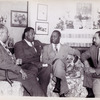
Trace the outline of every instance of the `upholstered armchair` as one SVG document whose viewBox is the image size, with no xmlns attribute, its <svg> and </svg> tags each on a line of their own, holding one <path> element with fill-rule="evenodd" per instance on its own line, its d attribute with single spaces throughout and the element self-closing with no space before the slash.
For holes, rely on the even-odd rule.
<svg viewBox="0 0 100 100">
<path fill-rule="evenodd" d="M 87 95 L 87 91 L 85 87 L 83 87 L 83 81 L 84 77 L 83 72 L 83 67 L 84 67 L 79 58 L 75 64 L 74 61 L 75 57 L 71 55 L 68 55 L 67 60 L 66 61 L 67 63 L 66 70 L 67 68 L 66 73 L 66 82 L 68 83 L 69 91 L 67 95 L 67 97 L 86 97 Z M 52 73 L 51 76 L 50 82 L 48 86 L 47 96 L 48 95 L 50 97 L 58 97 L 59 95 L 58 94 L 53 92 L 53 91 L 55 84 L 55 83 L 52 79 Z"/>
</svg>

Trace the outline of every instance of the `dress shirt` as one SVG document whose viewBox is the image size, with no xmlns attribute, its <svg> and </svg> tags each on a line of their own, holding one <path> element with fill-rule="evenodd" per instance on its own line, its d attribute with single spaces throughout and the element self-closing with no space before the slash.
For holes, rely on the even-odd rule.
<svg viewBox="0 0 100 100">
<path fill-rule="evenodd" d="M 24 39 L 27 44 L 31 47 L 32 47 L 32 43 L 34 44 L 34 42 L 30 43 L 32 42 L 30 42 L 25 39 Z"/>
<path fill-rule="evenodd" d="M 36 52 L 37 52 L 36 48 L 34 46 L 34 42 L 32 42 L 32 43 L 28 41 L 25 39 L 24 39 L 27 44 L 31 47 L 34 47 L 35 51 Z"/>
<path fill-rule="evenodd" d="M 58 52 L 60 49 L 61 44 L 60 43 L 56 44 L 54 44 L 52 42 L 53 49 L 55 52 L 57 47 Z M 56 45 L 56 49 L 55 46 L 55 45 Z"/>
</svg>

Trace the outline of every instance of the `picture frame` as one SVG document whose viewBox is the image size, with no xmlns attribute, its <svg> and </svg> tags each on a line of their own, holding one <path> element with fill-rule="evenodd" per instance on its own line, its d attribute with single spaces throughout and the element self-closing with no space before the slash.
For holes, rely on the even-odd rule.
<svg viewBox="0 0 100 100">
<path fill-rule="evenodd" d="M 47 13 L 48 9 L 48 6 L 43 4 L 38 4 L 37 7 L 37 20 L 40 20 L 47 21 L 47 17 L 48 13 L 47 15 L 48 11 Z"/>
<path fill-rule="evenodd" d="M 26 11 L 17 11 L 11 10 L 11 26 L 14 27 L 26 27 L 28 24 L 28 15 Z"/>
<path fill-rule="evenodd" d="M 48 35 L 49 33 L 49 23 L 47 22 L 36 22 L 35 25 L 35 30 L 37 35 Z"/>
</svg>

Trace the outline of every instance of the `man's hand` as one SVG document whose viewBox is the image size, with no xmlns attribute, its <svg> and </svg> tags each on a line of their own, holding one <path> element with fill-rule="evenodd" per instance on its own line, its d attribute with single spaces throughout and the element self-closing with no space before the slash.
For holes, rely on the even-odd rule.
<svg viewBox="0 0 100 100">
<path fill-rule="evenodd" d="M 84 68 L 85 72 L 90 73 L 95 73 L 96 72 L 95 69 L 90 66 L 87 60 L 85 60 L 84 63 Z"/>
<path fill-rule="evenodd" d="M 96 72 L 94 68 L 90 67 L 89 68 L 89 72 L 91 73 L 95 73 Z"/>
<path fill-rule="evenodd" d="M 27 77 L 27 75 L 21 68 L 20 73 L 22 74 L 22 78 L 24 81 Z"/>
<path fill-rule="evenodd" d="M 88 68 L 84 68 L 85 72 L 90 73 L 95 73 L 96 72 L 94 68 L 90 67 L 86 67 Z"/>
</svg>

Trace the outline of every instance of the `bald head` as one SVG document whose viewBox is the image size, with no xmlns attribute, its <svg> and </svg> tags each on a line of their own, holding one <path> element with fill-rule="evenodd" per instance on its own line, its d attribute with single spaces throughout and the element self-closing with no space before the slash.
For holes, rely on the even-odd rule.
<svg viewBox="0 0 100 100">
<path fill-rule="evenodd" d="M 0 40 L 5 43 L 8 39 L 8 30 L 6 26 L 2 24 L 0 24 Z"/>
</svg>

